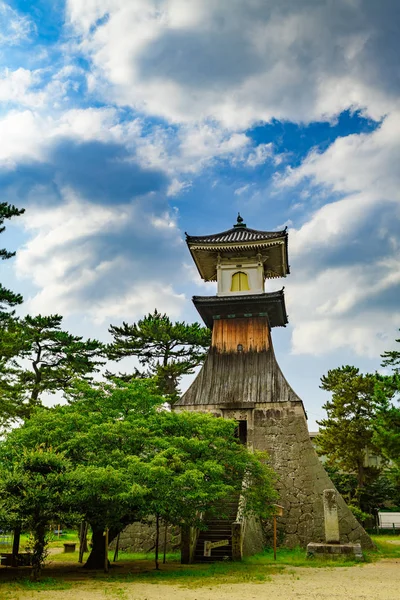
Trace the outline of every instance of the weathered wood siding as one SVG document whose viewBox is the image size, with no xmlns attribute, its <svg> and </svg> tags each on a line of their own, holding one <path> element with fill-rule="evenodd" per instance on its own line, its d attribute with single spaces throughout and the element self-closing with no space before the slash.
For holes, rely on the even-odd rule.
<svg viewBox="0 0 400 600">
<path fill-rule="evenodd" d="M 212 336 L 212 347 L 220 352 L 237 352 L 237 348 L 239 344 L 243 347 L 243 352 L 254 351 L 262 351 L 270 348 L 270 331 L 267 317 L 259 317 L 255 318 L 250 317 L 246 318 L 224 319 L 214 321 Z"/>
<path fill-rule="evenodd" d="M 194 382 L 175 406 L 215 404 L 216 405 L 236 403 L 240 404 L 247 403 L 301 401 L 286 381 L 277 363 L 272 347 L 267 350 L 243 352 L 220 352 L 214 348 L 210 350 L 205 362 Z"/>
</svg>

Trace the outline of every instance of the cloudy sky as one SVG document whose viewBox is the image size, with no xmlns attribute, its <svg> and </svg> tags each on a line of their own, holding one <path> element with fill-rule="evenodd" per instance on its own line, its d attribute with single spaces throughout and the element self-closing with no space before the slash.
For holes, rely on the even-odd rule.
<svg viewBox="0 0 400 600">
<path fill-rule="evenodd" d="M 174 318 L 197 320 L 190 298 L 195 294 L 214 294 L 214 285 L 201 283 L 184 244 L 184 233 L 207 234 L 231 228 L 239 210 L 250 227 L 271 230 L 288 226 L 291 276 L 268 284 L 269 291 L 285 285 L 290 326 L 272 331 L 277 355 L 286 377 L 305 402 L 312 430 L 326 398 L 318 387 L 321 374 L 346 362 L 367 370 L 378 368 L 380 352 L 393 346 L 400 323 L 400 2 L 396 0 L 87 0 L 0 0 L 0 175 L 1 199 L 26 208 L 26 215 L 14 220 L 2 236 L 2 244 L 17 250 L 17 258 L 2 265 L 1 282 L 24 294 L 23 313 L 63 313 L 68 327 L 75 332 L 106 339 L 108 325 L 136 319 L 156 307 Z"/>
</svg>

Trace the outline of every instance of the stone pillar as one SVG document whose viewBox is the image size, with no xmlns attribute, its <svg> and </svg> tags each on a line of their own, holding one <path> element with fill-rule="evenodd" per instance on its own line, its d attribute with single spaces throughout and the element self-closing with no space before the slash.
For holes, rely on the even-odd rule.
<svg viewBox="0 0 400 600">
<path fill-rule="evenodd" d="M 339 527 L 338 510 L 336 498 L 336 490 L 332 489 L 325 489 L 323 493 L 324 518 L 325 530 L 325 537 L 326 543 L 340 543 Z"/>
</svg>

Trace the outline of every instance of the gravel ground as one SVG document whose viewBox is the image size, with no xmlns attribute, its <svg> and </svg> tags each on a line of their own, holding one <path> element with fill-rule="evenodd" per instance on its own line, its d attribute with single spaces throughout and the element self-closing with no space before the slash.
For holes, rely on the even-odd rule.
<svg viewBox="0 0 400 600">
<path fill-rule="evenodd" d="M 176 583 L 171 584 L 97 581 L 71 581 L 73 588 L 66 590 L 31 590 L 18 591 L 8 588 L 7 583 L 0 585 L 0 599 L 5 600 L 148 600 L 293 600 L 400 600 L 400 560 L 388 559 L 374 563 L 342 568 L 288 568 L 281 574 L 274 574 L 269 582 L 257 583 L 242 583 L 188 588 Z"/>
</svg>

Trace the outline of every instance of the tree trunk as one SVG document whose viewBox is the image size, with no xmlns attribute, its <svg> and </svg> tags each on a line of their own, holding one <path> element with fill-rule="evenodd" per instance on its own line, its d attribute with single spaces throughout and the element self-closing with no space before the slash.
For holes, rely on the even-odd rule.
<svg viewBox="0 0 400 600">
<path fill-rule="evenodd" d="M 79 548 L 79 560 L 78 558 L 79 563 L 83 563 L 83 555 L 88 552 L 87 536 L 88 528 L 88 524 L 85 520 L 81 524 L 79 536 L 80 543 Z"/>
<path fill-rule="evenodd" d="M 155 564 L 156 570 L 159 570 L 158 551 L 159 551 L 159 535 L 160 531 L 159 522 L 159 516 L 157 513 L 156 520 L 156 533 L 155 552 Z"/>
<path fill-rule="evenodd" d="M 102 526 L 90 524 L 92 531 L 92 549 L 86 562 L 83 566 L 83 568 L 90 569 L 100 569 L 104 570 L 105 558 L 105 550 L 104 535 L 105 527 L 103 524 Z M 110 528 L 109 533 L 109 543 L 111 543 L 116 536 L 120 533 L 120 529 Z"/>
<path fill-rule="evenodd" d="M 360 503 L 360 498 L 362 490 L 365 484 L 365 480 L 364 459 L 362 458 L 357 461 L 357 488 L 354 496 L 352 500 L 359 508 L 361 508 Z"/>
<path fill-rule="evenodd" d="M 18 558 L 20 542 L 21 528 L 20 526 L 16 526 L 14 530 L 13 544 L 12 551 L 12 555 L 11 562 L 13 567 L 17 567 L 18 565 Z"/>
<path fill-rule="evenodd" d="M 358 488 L 363 488 L 365 484 L 365 474 L 364 461 L 364 457 L 362 457 L 357 463 L 357 478 Z"/>
<path fill-rule="evenodd" d="M 167 538 L 168 527 L 168 523 L 165 519 L 164 524 L 164 538 L 163 557 L 163 564 L 167 563 L 166 562 L 166 556 Z"/>
<path fill-rule="evenodd" d="M 29 403 L 31 407 L 37 405 L 40 392 L 40 385 L 42 378 L 42 373 L 40 368 L 38 365 L 40 364 L 42 351 L 40 344 L 37 344 L 38 348 L 37 351 L 36 360 L 33 361 L 32 364 L 35 375 L 34 385 L 33 386 Z"/>
<path fill-rule="evenodd" d="M 32 555 L 32 568 L 31 577 L 35 582 L 39 579 L 42 568 L 47 554 L 46 549 L 46 529 L 45 524 L 40 524 L 33 533 L 34 535 L 34 539 Z"/>
<path fill-rule="evenodd" d="M 105 560 L 104 527 L 99 528 L 92 525 L 92 548 L 88 558 L 85 564 L 84 563 L 84 568 L 89 569 L 99 569 L 104 570 Z"/>
</svg>

